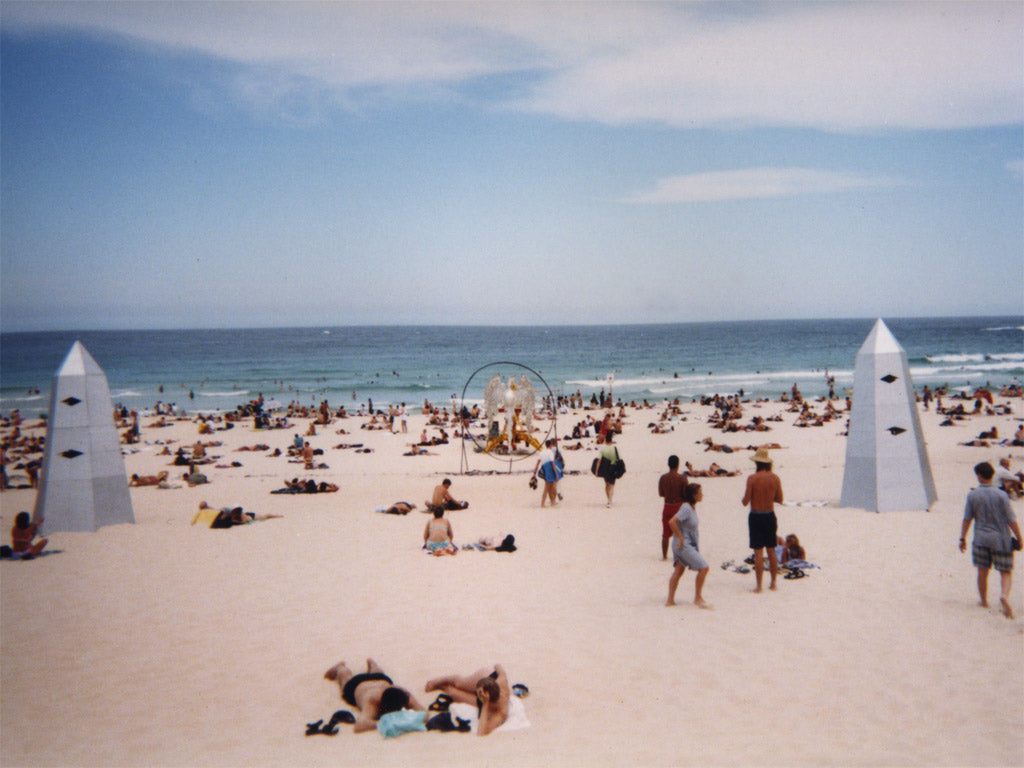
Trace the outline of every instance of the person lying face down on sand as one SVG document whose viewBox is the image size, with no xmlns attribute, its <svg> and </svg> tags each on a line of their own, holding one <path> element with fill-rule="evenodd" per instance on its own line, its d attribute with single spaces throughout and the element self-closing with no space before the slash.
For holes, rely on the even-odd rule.
<svg viewBox="0 0 1024 768">
<path fill-rule="evenodd" d="M 499 664 L 495 664 L 492 670 L 482 668 L 469 675 L 448 675 L 428 681 L 425 690 L 429 692 L 437 691 L 450 696 L 453 701 L 474 705 L 478 708 L 477 734 L 481 736 L 489 734 L 507 721 L 509 714 L 511 691 L 504 668 Z"/>
<path fill-rule="evenodd" d="M 147 475 L 141 476 L 137 474 L 132 475 L 129 485 L 134 487 L 151 486 L 156 486 L 166 482 L 169 474 L 167 471 L 162 471 L 156 475 Z"/>
<path fill-rule="evenodd" d="M 224 529 L 257 521 L 282 518 L 281 514 L 259 514 L 245 511 L 242 507 L 225 507 L 220 510 L 209 527 L 217 529 Z M 211 509 L 206 501 L 200 501 L 199 506 L 200 511 Z"/>
<path fill-rule="evenodd" d="M 343 661 L 328 669 L 323 677 L 337 682 L 344 702 L 360 710 L 353 728 L 358 733 L 376 729 L 376 722 L 383 715 L 405 709 L 425 711 L 424 707 L 405 689 L 394 685 L 390 677 L 386 675 L 377 663 L 372 659 L 367 659 L 367 672 L 354 674 Z"/>
</svg>

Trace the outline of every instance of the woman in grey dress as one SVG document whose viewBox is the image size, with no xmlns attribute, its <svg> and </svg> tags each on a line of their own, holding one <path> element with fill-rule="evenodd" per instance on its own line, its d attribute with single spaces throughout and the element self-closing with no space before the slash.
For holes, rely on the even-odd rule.
<svg viewBox="0 0 1024 768">
<path fill-rule="evenodd" d="M 669 526 L 673 533 L 673 558 L 674 570 L 670 579 L 667 606 L 675 606 L 675 593 L 683 572 L 689 567 L 696 572 L 694 604 L 701 608 L 712 608 L 702 597 L 702 588 L 710 567 L 699 552 L 698 520 L 695 507 L 702 499 L 702 487 L 698 484 L 690 483 L 685 488 L 683 494 L 684 502 L 678 512 L 669 522 Z"/>
</svg>

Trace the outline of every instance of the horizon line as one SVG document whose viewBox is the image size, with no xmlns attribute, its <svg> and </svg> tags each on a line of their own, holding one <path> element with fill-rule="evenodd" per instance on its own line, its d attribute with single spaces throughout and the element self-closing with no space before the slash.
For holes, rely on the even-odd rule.
<svg viewBox="0 0 1024 768">
<path fill-rule="evenodd" d="M 262 330 L 287 330 L 385 328 L 560 328 L 577 327 L 590 328 L 613 327 L 650 327 L 680 325 L 696 325 L 720 323 L 735 323 L 739 324 L 824 321 L 914 320 L 1017 318 L 1024 325 L 1024 312 L 1017 314 L 1000 314 L 896 315 L 887 317 L 878 315 L 740 319 L 698 320 L 684 320 L 653 322 L 584 323 L 509 323 L 503 324 L 485 323 L 354 323 L 283 325 L 240 325 L 206 326 L 150 327 L 139 328 L 123 327 L 25 329 L 9 331 L 0 329 L 0 335 L 52 333 L 166 332 L 195 331 Z"/>
</svg>

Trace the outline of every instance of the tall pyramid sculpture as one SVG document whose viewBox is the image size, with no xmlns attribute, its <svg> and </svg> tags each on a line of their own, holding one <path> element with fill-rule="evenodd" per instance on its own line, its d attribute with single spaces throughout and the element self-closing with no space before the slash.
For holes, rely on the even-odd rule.
<svg viewBox="0 0 1024 768">
<path fill-rule="evenodd" d="M 79 340 L 75 341 L 55 376 L 52 389 L 43 467 L 33 517 L 36 521 L 44 519 L 43 527 L 47 533 L 62 531 L 94 531 L 101 526 L 123 523 L 134 523 L 134 516 L 119 439 L 113 417 L 114 410 L 106 375 Z"/>
<path fill-rule="evenodd" d="M 844 506 L 883 512 L 902 510 L 928 510 L 937 497 L 916 403 L 916 399 L 905 352 L 882 320 L 878 319 L 857 354 L 854 375 L 853 399 L 840 504 Z"/>
</svg>

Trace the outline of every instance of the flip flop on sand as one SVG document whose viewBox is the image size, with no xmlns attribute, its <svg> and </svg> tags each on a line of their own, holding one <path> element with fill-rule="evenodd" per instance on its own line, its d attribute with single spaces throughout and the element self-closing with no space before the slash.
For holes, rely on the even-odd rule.
<svg viewBox="0 0 1024 768">
<path fill-rule="evenodd" d="M 519 683 L 512 685 L 512 693 L 516 696 L 520 698 L 526 698 L 529 694 L 529 689 L 524 684 Z"/>
<path fill-rule="evenodd" d="M 347 710 L 339 710 L 331 716 L 331 725 L 336 725 L 339 723 L 347 723 L 350 725 L 355 722 L 355 716 Z"/>
<path fill-rule="evenodd" d="M 794 569 L 787 574 L 783 578 L 790 580 L 795 579 L 801 579 L 806 577 L 805 572 L 799 569 Z"/>
<path fill-rule="evenodd" d="M 307 729 L 304 735 L 308 736 L 315 735 L 321 733 L 320 727 L 323 722 L 323 718 L 313 723 L 307 723 Z"/>
</svg>

